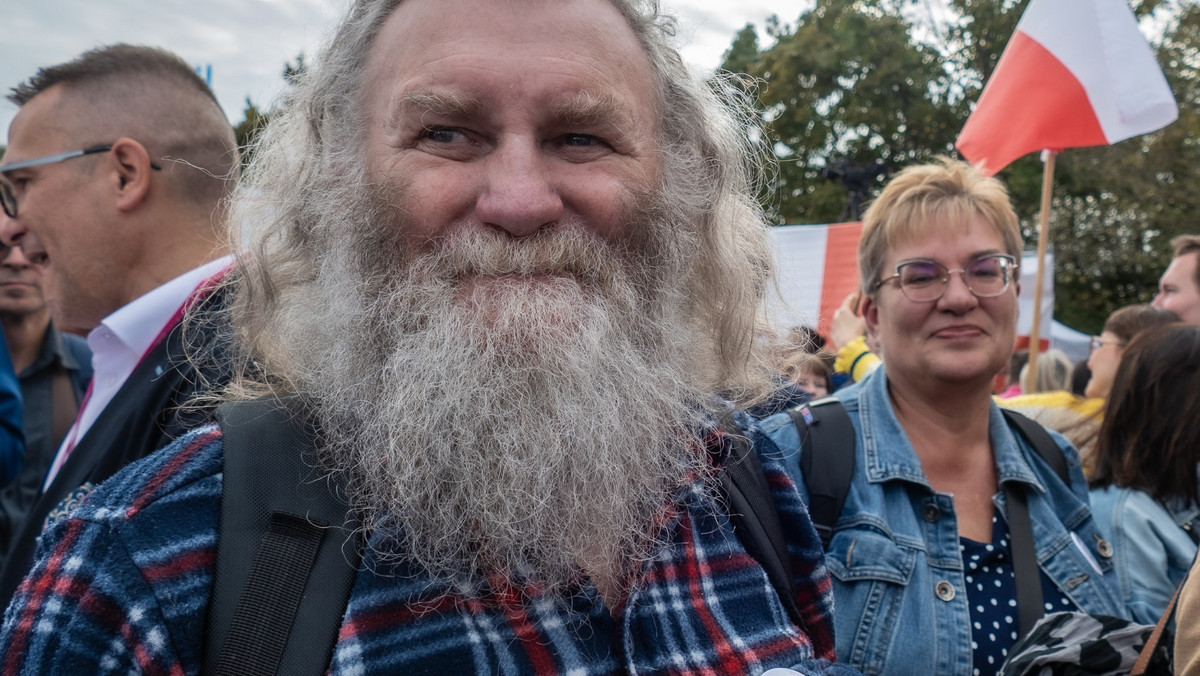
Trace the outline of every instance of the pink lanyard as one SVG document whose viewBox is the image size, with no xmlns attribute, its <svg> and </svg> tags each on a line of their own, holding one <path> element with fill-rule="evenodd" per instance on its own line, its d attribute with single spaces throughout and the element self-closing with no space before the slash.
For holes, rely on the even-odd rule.
<svg viewBox="0 0 1200 676">
<path fill-rule="evenodd" d="M 196 304 L 208 296 L 220 283 L 232 266 L 227 266 L 213 275 L 201 282 L 185 301 L 172 315 L 140 358 L 132 371 L 136 371 L 149 354 L 175 327 L 179 325 L 187 311 Z M 61 459 L 50 469 L 55 473 L 61 468 L 73 451 L 78 441 L 81 419 L 92 394 L 94 381 L 90 381 L 80 406 L 64 451 L 61 455 Z"/>
</svg>

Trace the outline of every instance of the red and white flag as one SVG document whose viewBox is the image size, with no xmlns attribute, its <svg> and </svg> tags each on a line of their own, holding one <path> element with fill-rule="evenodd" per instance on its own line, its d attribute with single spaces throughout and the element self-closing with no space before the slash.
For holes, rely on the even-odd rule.
<svg viewBox="0 0 1200 676">
<path fill-rule="evenodd" d="M 1124 0 L 1031 0 L 1013 35 L 956 143 L 962 155 L 991 176 L 1022 155 L 1036 151 L 1111 144 L 1161 128 L 1178 118 L 1178 107 L 1153 53 L 1139 29 L 1136 18 Z"/>
</svg>

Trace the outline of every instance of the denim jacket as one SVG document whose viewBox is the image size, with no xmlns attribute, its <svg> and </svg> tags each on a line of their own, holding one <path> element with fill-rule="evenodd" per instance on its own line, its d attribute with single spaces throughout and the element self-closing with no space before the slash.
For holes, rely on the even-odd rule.
<svg viewBox="0 0 1200 676">
<path fill-rule="evenodd" d="M 902 673 L 956 676 L 972 672 L 971 616 L 952 496 L 933 492 L 910 443 L 892 408 L 883 367 L 855 385 L 839 391 L 835 396 L 842 401 L 857 433 L 855 474 L 825 557 L 834 585 L 837 658 L 869 674 Z M 1071 483 L 1066 486 L 1015 431 L 1010 429 L 994 402 L 990 412 L 990 435 L 1000 483 L 1017 482 L 1028 485 L 1028 504 L 1040 568 L 1084 613 L 1125 616 L 1110 572 L 1112 548 L 1102 537 L 1092 517 L 1078 455 L 1065 439 L 1055 434 L 1070 469 Z M 781 450 L 784 463 L 806 498 L 807 494 L 799 463 L 799 436 L 787 412 L 763 420 L 762 428 Z M 1000 490 L 993 499 L 1002 514 L 1008 516 L 1004 493 Z"/>
<path fill-rule="evenodd" d="M 1182 526 L 1200 515 L 1200 509 L 1182 500 L 1173 500 L 1162 504 L 1143 491 L 1111 485 L 1091 490 L 1090 498 L 1100 530 L 1113 542 L 1115 567 L 1121 596 L 1133 620 L 1145 624 L 1155 624 L 1190 567 L 1198 547 Z"/>
</svg>

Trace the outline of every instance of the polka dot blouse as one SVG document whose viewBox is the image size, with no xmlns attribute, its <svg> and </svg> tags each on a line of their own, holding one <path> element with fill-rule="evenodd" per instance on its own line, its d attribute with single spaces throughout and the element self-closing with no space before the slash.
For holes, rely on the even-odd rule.
<svg viewBox="0 0 1200 676">
<path fill-rule="evenodd" d="M 1009 544 L 1007 524 L 994 512 L 991 542 L 986 543 L 960 537 L 960 547 L 965 570 L 965 580 L 971 618 L 974 676 L 989 676 L 997 673 L 1019 634 L 1015 578 Z M 1043 597 L 1046 613 L 1075 610 L 1076 606 L 1041 572 Z"/>
</svg>

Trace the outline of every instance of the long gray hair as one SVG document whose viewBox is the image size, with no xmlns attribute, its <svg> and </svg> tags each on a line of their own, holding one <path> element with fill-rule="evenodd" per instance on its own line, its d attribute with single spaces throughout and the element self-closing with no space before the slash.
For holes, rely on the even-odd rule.
<svg viewBox="0 0 1200 676">
<path fill-rule="evenodd" d="M 286 308 L 305 299 L 308 288 L 328 260 L 326 243 L 348 214 L 331 212 L 327 205 L 340 194 L 365 185 L 363 154 L 364 116 L 361 103 L 367 57 L 384 22 L 402 0 L 358 0 L 313 65 L 294 80 L 282 106 L 260 138 L 233 207 L 235 250 L 240 252 L 231 311 L 236 346 L 235 380 L 227 396 L 234 398 L 296 391 L 299 353 L 293 348 Z M 657 79 L 664 165 L 662 193 L 688 230 L 679 234 L 696 254 L 687 269 L 683 295 L 697 380 L 705 389 L 748 401 L 762 394 L 769 381 L 753 337 L 772 267 L 763 214 L 754 197 L 763 161 L 751 140 L 756 121 L 740 90 L 720 75 L 704 83 L 689 73 L 673 45 L 674 21 L 660 13 L 656 0 L 610 0 L 628 21 L 645 50 Z"/>
</svg>

